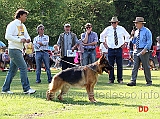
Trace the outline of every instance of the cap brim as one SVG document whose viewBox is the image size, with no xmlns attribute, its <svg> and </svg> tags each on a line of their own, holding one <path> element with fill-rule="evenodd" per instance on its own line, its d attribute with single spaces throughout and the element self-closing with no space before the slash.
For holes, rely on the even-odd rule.
<svg viewBox="0 0 160 119">
<path fill-rule="evenodd" d="M 70 27 L 70 25 L 66 25 L 68 26 L 64 26 L 66 27 Z"/>
<path fill-rule="evenodd" d="M 87 27 L 92 27 L 92 25 L 86 25 L 88 26 L 84 26 Z"/>
<path fill-rule="evenodd" d="M 68 24 L 65 24 L 64 27 L 70 27 L 72 25 Z"/>
<path fill-rule="evenodd" d="M 109 21 L 110 23 L 113 22 L 121 22 L 119 21 Z"/>
</svg>

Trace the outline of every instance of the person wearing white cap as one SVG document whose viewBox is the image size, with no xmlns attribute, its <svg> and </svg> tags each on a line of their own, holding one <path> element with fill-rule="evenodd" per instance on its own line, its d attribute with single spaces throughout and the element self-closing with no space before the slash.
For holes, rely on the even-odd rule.
<svg viewBox="0 0 160 119">
<path fill-rule="evenodd" d="M 67 55 L 67 51 L 71 50 L 74 51 L 77 47 L 77 46 L 79 43 L 78 39 L 75 33 L 71 32 L 71 25 L 68 23 L 64 25 L 64 33 L 61 33 L 59 36 L 57 43 L 60 49 L 60 56 L 63 61 L 61 62 L 62 64 L 62 70 L 64 70 L 70 67 L 72 67 L 74 66 L 70 64 L 70 63 L 74 63 L 74 57 L 71 57 Z M 69 63 L 65 63 L 68 62 L 69 62 Z M 67 62 L 64 62 L 65 61 Z"/>
<path fill-rule="evenodd" d="M 131 34 L 134 34 L 133 43 L 135 47 L 136 52 L 134 52 L 134 65 L 132 71 L 131 80 L 128 84 L 127 82 L 127 86 L 136 86 L 136 82 L 138 70 L 140 65 L 140 62 L 142 62 L 142 66 L 143 64 L 145 78 L 147 83 L 145 84 L 148 86 L 152 85 L 151 75 L 149 61 L 150 52 L 148 51 L 151 49 L 152 43 L 152 34 L 150 30 L 148 28 L 144 27 L 145 22 L 143 17 L 136 17 L 135 21 L 132 22 L 134 22 L 137 29 L 136 31 L 133 30 Z"/>
<path fill-rule="evenodd" d="M 125 44 L 125 42 L 129 42 L 129 38 L 130 36 L 128 32 L 127 32 L 125 28 L 117 24 L 120 22 L 117 17 L 112 17 L 111 21 L 109 21 L 111 24 L 111 26 L 109 26 L 106 28 L 104 30 L 100 35 L 101 42 L 103 42 L 105 47 L 108 48 L 108 58 L 110 65 L 114 66 L 115 61 L 117 65 L 117 80 L 119 84 L 123 83 L 123 79 L 122 75 L 123 71 L 123 65 L 122 60 L 123 62 L 122 55 L 122 50 L 123 52 L 122 48 Z M 115 78 L 114 73 L 114 69 L 113 69 L 110 71 L 109 78 L 109 82 L 107 83 L 111 84 L 109 83 L 114 83 Z M 106 37 L 107 41 L 105 43 L 105 39 Z"/>
</svg>

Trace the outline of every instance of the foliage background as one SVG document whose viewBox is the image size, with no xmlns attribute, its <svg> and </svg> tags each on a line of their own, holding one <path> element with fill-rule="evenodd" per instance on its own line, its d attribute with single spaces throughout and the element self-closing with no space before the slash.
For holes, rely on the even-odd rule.
<svg viewBox="0 0 160 119">
<path fill-rule="evenodd" d="M 45 26 L 45 34 L 48 34 L 50 37 L 50 45 L 54 45 L 57 41 L 59 34 L 63 32 L 63 25 L 66 23 L 70 23 L 72 27 L 72 31 L 76 33 L 79 39 L 81 33 L 84 32 L 84 26 L 87 22 L 91 22 L 93 25 L 93 30 L 99 34 L 101 33 L 106 26 L 110 25 L 108 21 L 110 20 L 112 16 L 116 15 L 120 21 L 120 25 L 125 27 L 129 33 L 132 29 L 133 23 L 132 21 L 134 20 L 136 16 L 143 16 L 146 22 L 146 26 L 151 30 L 153 34 L 153 38 L 154 42 L 156 37 L 160 34 L 160 1 L 158 0 L 0 0 L 0 26 L 1 28 L 0 33 L 1 41 L 3 41 L 6 45 L 8 41 L 4 39 L 5 29 L 6 29 L 6 25 L 14 19 L 14 15 L 15 11 L 19 8 L 23 8 L 29 11 L 28 19 L 25 24 L 32 39 L 37 35 L 36 31 L 36 27 L 41 23 Z"/>
</svg>

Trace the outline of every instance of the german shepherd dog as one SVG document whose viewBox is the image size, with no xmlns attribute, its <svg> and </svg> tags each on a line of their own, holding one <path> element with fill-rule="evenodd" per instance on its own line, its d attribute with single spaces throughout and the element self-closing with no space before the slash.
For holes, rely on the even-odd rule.
<svg viewBox="0 0 160 119">
<path fill-rule="evenodd" d="M 57 98 L 60 100 L 63 100 L 63 94 L 67 93 L 67 92 L 71 86 L 85 87 L 89 98 L 90 102 L 96 102 L 95 98 L 94 97 L 94 87 L 98 80 L 98 74 L 102 74 L 104 70 L 107 74 L 113 68 L 109 63 L 104 55 L 102 55 L 97 61 L 91 64 L 85 66 L 81 66 L 69 68 L 60 72 L 53 77 L 52 81 L 49 85 L 49 89 L 46 93 L 46 96 L 47 100 L 51 100 L 54 99 L 55 95 L 55 94 L 58 90 L 62 90 L 61 91 Z"/>
</svg>

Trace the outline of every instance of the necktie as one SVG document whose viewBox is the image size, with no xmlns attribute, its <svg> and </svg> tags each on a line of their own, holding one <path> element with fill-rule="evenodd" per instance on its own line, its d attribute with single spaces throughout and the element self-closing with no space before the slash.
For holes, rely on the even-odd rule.
<svg viewBox="0 0 160 119">
<path fill-rule="evenodd" d="M 138 50 L 139 46 L 140 34 L 140 28 L 139 31 L 138 35 L 136 39 L 136 47 Z"/>
<path fill-rule="evenodd" d="M 116 47 L 118 44 L 118 39 L 117 35 L 116 28 L 114 28 L 114 37 Z"/>
</svg>

